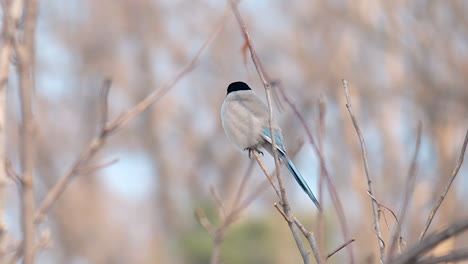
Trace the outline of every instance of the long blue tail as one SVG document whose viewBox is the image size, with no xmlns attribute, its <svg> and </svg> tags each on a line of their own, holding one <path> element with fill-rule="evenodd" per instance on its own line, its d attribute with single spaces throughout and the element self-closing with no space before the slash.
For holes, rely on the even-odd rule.
<svg viewBox="0 0 468 264">
<path fill-rule="evenodd" d="M 321 208 L 319 203 L 318 201 L 312 192 L 307 183 L 301 175 L 297 168 L 296 168 L 294 164 L 289 158 L 289 157 L 280 151 L 278 151 L 281 157 L 285 162 L 287 167 L 290 172 L 294 177 L 297 182 L 303 190 L 310 198 L 319 210 Z"/>
<path fill-rule="evenodd" d="M 278 130 L 274 131 L 275 135 L 276 150 L 277 150 L 280 158 L 284 160 L 288 169 L 294 177 L 297 182 L 301 187 L 304 191 L 310 198 L 319 210 L 321 209 L 320 205 L 318 201 L 310 189 L 307 183 L 302 176 L 288 156 L 286 154 L 280 133 Z M 272 143 L 270 130 L 267 126 L 262 129 L 262 135 L 267 142 L 268 142 L 270 147 Z M 275 148 L 272 148 L 268 150 L 273 155 L 271 151 Z"/>
</svg>

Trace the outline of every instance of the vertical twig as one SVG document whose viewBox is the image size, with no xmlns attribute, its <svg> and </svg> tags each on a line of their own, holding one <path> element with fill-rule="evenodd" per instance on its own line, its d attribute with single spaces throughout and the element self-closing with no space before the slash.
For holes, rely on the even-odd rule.
<svg viewBox="0 0 468 264">
<path fill-rule="evenodd" d="M 318 190 L 318 199 L 321 203 L 322 207 L 319 211 L 317 217 L 317 238 L 320 248 L 325 248 L 325 224 L 324 205 L 323 194 L 324 174 L 323 167 L 319 165 Z M 322 96 L 318 101 L 319 116 L 318 121 L 317 138 L 319 151 L 323 153 L 323 137 L 325 129 L 325 124 L 326 106 Z"/>
<path fill-rule="evenodd" d="M 317 264 L 324 264 L 326 261 L 323 257 L 320 250 L 319 246 L 313 234 L 304 227 L 296 217 L 294 217 L 294 222 L 301 231 L 308 241 L 314 255 Z"/>
<path fill-rule="evenodd" d="M 380 222 L 380 218 L 378 204 L 374 198 L 375 196 L 368 164 L 366 146 L 365 141 L 358 123 L 353 111 L 350 99 L 349 91 L 347 81 L 343 78 L 342 82 L 345 93 L 346 99 L 346 106 L 351 118 L 356 132 L 360 142 L 361 150 L 363 158 L 363 163 L 367 180 L 368 187 L 368 191 L 370 195 L 371 199 L 375 230 L 377 236 L 380 252 L 380 259 L 381 263 L 383 263 L 385 247 L 384 241 L 382 237 Z"/>
<path fill-rule="evenodd" d="M 33 181 L 34 157 L 34 140 L 35 126 L 32 109 L 34 85 L 33 79 L 34 73 L 34 57 L 35 35 L 35 30 L 37 14 L 37 1 L 31 0 L 24 3 L 24 26 L 23 39 L 15 46 L 18 59 L 17 67 L 19 79 L 19 89 L 21 120 L 22 118 L 20 133 L 21 142 L 20 153 L 20 160 L 22 175 L 22 195 L 22 220 L 24 264 L 30 264 L 34 263 L 35 246 L 35 236 L 34 213 L 35 203 Z"/>
<path fill-rule="evenodd" d="M 402 227 L 407 211 L 408 206 L 410 202 L 414 189 L 416 179 L 417 169 L 417 161 L 419 153 L 422 133 L 422 125 L 419 121 L 417 132 L 417 136 L 415 149 L 408 174 L 408 180 L 401 209 L 400 210 L 398 219 L 397 224 L 392 235 L 390 245 L 388 249 L 387 256 L 387 260 L 391 260 L 397 243 L 401 235 L 401 231 Z"/>
<path fill-rule="evenodd" d="M 272 101 L 270 91 L 270 83 L 268 82 L 260 63 L 258 57 L 252 44 L 250 36 L 245 23 L 241 16 L 236 3 L 234 0 L 229 0 L 234 14 L 243 34 L 243 37 L 250 52 L 251 58 L 254 64 L 258 74 L 264 86 L 267 100 L 267 104 L 269 111 L 269 126 L 271 135 L 275 135 L 272 125 L 273 117 Z M 275 160 L 276 174 L 280 191 L 281 205 L 286 216 L 290 219 L 292 218 L 291 209 L 286 195 L 286 191 L 284 187 L 283 180 L 281 176 L 279 168 L 280 168 L 279 159 L 277 151 L 273 151 L 273 155 Z M 293 222 L 288 222 L 288 226 L 289 226 L 301 255 L 304 263 L 310 263 L 310 259 L 304 245 L 297 228 Z M 271 136 L 273 149 L 275 149 L 276 143 L 276 136 Z"/>
<path fill-rule="evenodd" d="M 319 148 L 305 119 L 299 111 L 296 105 L 291 101 L 289 97 L 281 87 L 282 86 L 278 86 L 283 98 L 291 108 L 299 120 L 301 124 L 304 128 L 309 139 L 310 143 L 319 159 L 321 172 L 327 184 L 327 187 L 333 204 L 338 217 L 344 240 L 346 241 L 350 239 L 346 218 L 341 201 L 338 195 L 334 184 L 329 175 L 324 156 L 322 152 Z M 349 260 L 351 264 L 354 264 L 354 259 L 353 248 L 351 244 L 347 249 Z"/>
<path fill-rule="evenodd" d="M 2 44 L 0 50 L 0 232 L 4 232 L 4 209 L 6 197 L 5 198 L 5 193 L 7 181 L 5 166 L 6 162 L 5 150 L 5 144 L 6 140 L 5 135 L 6 101 L 6 85 L 9 78 L 10 59 L 13 48 L 13 41 L 21 10 L 22 10 L 22 1 L 18 0 L 15 0 L 8 3 L 4 0 L 3 5 L 2 38 Z M 0 243 L 3 241 L 0 238 Z"/>
<path fill-rule="evenodd" d="M 464 157 L 468 142 L 468 128 L 465 135 L 465 137 L 464 142 L 461 149 L 457 164 L 456 165 L 452 173 L 450 178 L 445 187 L 441 195 L 438 199 L 431 211 L 429 215 L 423 230 L 420 235 L 419 240 L 420 241 L 423 239 L 436 213 L 439 208 L 444 200 L 450 188 L 460 169 L 463 163 L 464 159 Z"/>
</svg>

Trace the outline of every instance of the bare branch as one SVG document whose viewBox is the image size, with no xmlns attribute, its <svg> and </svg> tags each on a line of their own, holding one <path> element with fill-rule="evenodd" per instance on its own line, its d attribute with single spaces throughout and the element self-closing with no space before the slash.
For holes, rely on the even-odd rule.
<svg viewBox="0 0 468 264">
<path fill-rule="evenodd" d="M 404 222 L 407 211 L 408 206 L 410 202 L 414 189 L 416 179 L 417 165 L 417 161 L 419 153 L 422 133 L 422 125 L 420 121 L 418 125 L 416 144 L 415 149 L 413 156 L 408 174 L 408 182 L 406 185 L 406 189 L 402 206 L 399 214 L 398 221 L 393 234 L 391 240 L 390 246 L 387 253 L 387 260 L 391 260 L 397 243 L 400 239 L 401 235 L 401 231 L 403 222 Z"/>
<path fill-rule="evenodd" d="M 359 139 L 362 153 L 365 172 L 367 178 L 368 190 L 369 194 L 373 197 L 375 197 L 374 191 L 367 158 L 367 153 L 365 141 L 358 123 L 353 111 L 350 99 L 349 91 L 347 81 L 343 79 L 342 82 L 345 93 L 346 99 L 346 106 L 351 118 L 356 132 Z M 383 240 L 382 235 L 380 224 L 380 216 L 378 210 L 378 205 L 375 199 L 371 199 L 374 221 L 375 230 L 377 237 L 379 245 L 380 253 L 380 260 L 383 264 L 383 260 L 385 251 L 385 245 Z"/>
<path fill-rule="evenodd" d="M 64 191 L 75 175 L 77 171 L 88 163 L 102 147 L 109 136 L 118 131 L 123 127 L 131 120 L 144 111 L 150 106 L 156 102 L 180 81 L 184 77 L 195 68 L 203 52 L 222 30 L 225 24 L 226 19 L 228 12 L 227 8 L 225 13 L 215 29 L 203 44 L 196 54 L 180 72 L 176 76 L 173 80 L 167 83 L 161 88 L 154 91 L 141 101 L 133 108 L 123 115 L 115 119 L 104 127 L 103 124 L 107 119 L 107 109 L 102 113 L 101 126 L 101 130 L 98 134 L 90 143 L 86 149 L 75 162 L 67 172 L 59 180 L 52 188 L 45 197 L 36 213 L 35 219 L 38 224 L 42 220 L 45 214 Z M 108 95 L 108 85 L 106 80 L 103 86 L 102 96 Z M 102 97 L 103 107 L 107 106 L 107 99 Z"/>
<path fill-rule="evenodd" d="M 282 215 L 286 222 L 290 223 L 291 222 L 292 222 L 290 218 L 289 220 L 289 217 L 285 215 L 285 214 L 279 207 L 278 203 L 275 203 L 274 206 L 281 215 Z"/>
<path fill-rule="evenodd" d="M 429 236 L 424 239 L 401 255 L 396 257 L 389 263 L 394 264 L 405 264 L 414 263 L 421 256 L 445 240 L 455 236 L 462 232 L 466 231 L 468 228 L 468 218 L 458 222 L 439 232 Z"/>
<path fill-rule="evenodd" d="M 328 254 L 326 258 L 327 260 L 342 249 L 344 248 L 355 241 L 355 240 L 353 237 L 352 239 L 346 242 L 340 246 L 336 249 L 332 251 L 332 252 Z"/>
<path fill-rule="evenodd" d="M 429 258 L 421 260 L 415 263 L 416 264 L 435 264 L 440 263 L 457 262 L 459 261 L 468 259 L 468 249 L 463 249 L 459 250 L 456 250 L 446 255 L 438 257 Z"/>
<path fill-rule="evenodd" d="M 120 160 L 117 158 L 111 160 L 101 164 L 89 166 L 82 168 L 77 169 L 76 171 L 76 175 L 81 174 L 88 174 L 95 171 L 100 170 L 104 168 L 108 167 L 118 162 Z"/>
<path fill-rule="evenodd" d="M 33 179 L 34 161 L 34 152 L 35 146 L 34 142 L 35 126 L 32 108 L 33 100 L 34 83 L 33 78 L 34 70 L 34 61 L 35 31 L 37 15 L 37 8 L 38 2 L 35 0 L 25 1 L 23 12 L 24 12 L 24 29 L 22 42 L 15 42 L 15 48 L 18 59 L 17 69 L 19 77 L 19 85 L 20 109 L 22 122 L 20 132 L 20 162 L 22 177 L 22 186 L 21 190 L 22 206 L 23 255 L 23 264 L 33 264 L 35 252 L 35 233 L 34 216 L 35 204 Z"/>
<path fill-rule="evenodd" d="M 346 218 L 342 204 L 337 192 L 334 184 L 332 180 L 328 171 L 323 153 L 316 142 L 308 125 L 305 119 L 299 111 L 297 107 L 291 100 L 282 87 L 281 88 L 280 82 L 276 82 L 276 85 L 279 89 L 283 98 L 293 111 L 296 116 L 304 128 L 309 139 L 311 145 L 316 154 L 319 159 L 321 173 L 326 181 L 328 190 L 333 204 L 336 211 L 342 232 L 343 237 L 345 241 L 350 239 Z M 354 258 L 352 244 L 347 249 L 349 260 L 351 264 L 355 263 L 354 262 Z"/>
<path fill-rule="evenodd" d="M 280 191 L 275 184 L 273 179 L 268 172 L 262 161 L 259 156 L 257 150 L 253 150 L 252 152 L 257 162 L 267 178 L 271 185 L 275 191 L 279 199 L 281 200 L 281 196 L 282 198 Z"/>
<path fill-rule="evenodd" d="M 322 264 L 326 262 L 323 258 L 317 242 L 314 235 L 304 227 L 296 217 L 294 217 L 294 222 L 298 227 L 301 231 L 308 241 L 314 255 L 315 259 L 318 264 Z"/>
<path fill-rule="evenodd" d="M 464 157 L 466 150 L 468 142 L 468 128 L 465 137 L 464 142 L 461 149 L 458 161 L 452 173 L 450 178 L 445 187 L 444 190 L 432 209 L 429 215 L 425 225 L 422 232 L 421 233 L 419 238 L 420 242 L 424 237 L 437 211 L 441 205 L 445 198 L 462 165 L 464 160 Z"/>
</svg>

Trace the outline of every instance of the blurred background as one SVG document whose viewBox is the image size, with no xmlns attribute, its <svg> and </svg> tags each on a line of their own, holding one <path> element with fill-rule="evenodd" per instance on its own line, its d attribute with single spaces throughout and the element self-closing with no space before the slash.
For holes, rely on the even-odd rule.
<svg viewBox="0 0 468 264">
<path fill-rule="evenodd" d="M 463 0 L 443 1 L 376 1 L 370 0 L 290 1 L 244 0 L 240 5 L 258 54 L 270 76 L 282 84 L 316 136 L 318 130 L 319 100 L 323 100 L 326 110 L 322 140 L 328 169 L 344 206 L 357 263 L 377 263 L 378 248 L 359 144 L 346 108 L 341 79 L 348 79 L 354 109 L 368 145 L 370 169 L 377 199 L 396 213 L 401 205 L 412 153 L 415 147 L 417 124 L 422 121 L 423 132 L 415 191 L 403 230 L 403 235 L 409 247 L 416 242 L 431 208 L 455 166 L 468 123 L 468 2 Z M 230 205 L 249 163 L 248 155 L 237 151 L 226 139 L 220 120 L 220 110 L 229 82 L 240 80 L 248 82 L 260 96 L 264 96 L 263 88 L 249 56 L 243 61 L 243 39 L 234 16 L 229 12 L 224 28 L 202 55 L 196 68 L 155 104 L 110 139 L 92 164 L 98 164 L 117 158 L 120 162 L 94 173 L 77 177 L 52 209 L 38 231 L 49 230 L 52 247 L 39 251 L 37 263 L 209 263 L 213 242 L 194 215 L 195 209 L 202 208 L 213 223 L 220 223 L 210 188 L 215 189 L 223 203 Z M 111 119 L 128 110 L 147 95 L 175 77 L 219 24 L 227 5 L 226 1 L 87 0 L 41 1 L 36 34 L 35 117 L 38 123 L 35 184 L 38 203 L 73 163 L 98 131 L 101 81 L 107 76 L 113 80 L 109 101 Z M 287 224 L 273 207 L 277 197 L 269 186 L 227 231 L 221 254 L 222 263 L 300 263 L 301 259 Z M 317 158 L 307 139 L 305 131 L 290 108 L 276 112 L 289 152 L 297 152 L 293 160 L 316 192 L 319 172 Z M 436 230 L 468 215 L 468 167 L 464 165 L 428 232 Z M 18 100 L 16 79 L 11 77 L 7 97 L 7 157 L 18 167 Z M 315 232 L 317 211 L 283 167 L 282 171 L 294 213 L 308 229 Z M 18 192 L 15 184 L 7 186 L 5 221 L 13 239 L 21 240 Z M 323 202 L 326 222 L 326 253 L 344 242 L 329 196 L 325 191 Z M 434 254 L 450 251 L 468 243 L 468 236 L 459 236 L 439 246 Z M 255 165 L 247 193 L 254 191 L 254 186 L 265 179 L 261 170 Z M 381 222 L 385 240 L 396 221 L 387 211 Z M 347 256 L 344 250 L 330 259 L 330 263 L 344 263 Z M 272 171 L 275 167 L 270 157 L 265 156 L 267 167 Z"/>
</svg>

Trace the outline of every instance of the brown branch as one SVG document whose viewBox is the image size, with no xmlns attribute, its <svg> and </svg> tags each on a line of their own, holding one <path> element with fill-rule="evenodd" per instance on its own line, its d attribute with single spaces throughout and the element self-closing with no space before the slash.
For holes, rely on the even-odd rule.
<svg viewBox="0 0 468 264">
<path fill-rule="evenodd" d="M 415 263 L 418 258 L 423 255 L 436 246 L 447 239 L 451 238 L 468 229 L 468 218 L 458 222 L 439 232 L 429 236 L 422 240 L 417 244 L 411 248 L 406 250 L 403 254 L 395 258 L 389 263 L 394 264 L 404 264 Z"/>
<path fill-rule="evenodd" d="M 6 100 L 6 86 L 10 73 L 10 59 L 13 49 L 15 33 L 16 32 L 19 19 L 22 8 L 22 0 L 14 0 L 12 1 L 3 1 L 3 16 L 1 36 L 2 40 L 0 50 L 0 225 L 4 225 L 4 214 L 6 195 L 6 189 L 7 181 L 6 177 L 10 176 L 5 166 L 6 162 L 5 157 L 6 147 L 5 149 L 6 136 L 5 125 L 7 101 Z M 0 243 L 2 243 L 4 237 L 0 237 Z M 18 183 L 17 178 L 15 181 Z"/>
<path fill-rule="evenodd" d="M 326 262 L 325 258 L 324 260 L 323 258 L 317 242 L 314 235 L 304 227 L 296 217 L 294 217 L 294 222 L 296 225 L 301 231 L 306 238 L 311 248 L 314 255 L 315 259 L 318 264 L 322 264 Z"/>
<path fill-rule="evenodd" d="M 317 169 L 319 170 L 318 175 L 319 175 L 318 180 L 318 200 L 321 202 L 322 210 L 319 210 L 317 217 L 317 237 L 319 248 L 325 249 L 325 228 L 324 201 L 323 197 L 324 173 L 321 166 Z M 318 149 L 323 153 L 323 136 L 325 133 L 325 127 L 326 105 L 324 100 L 322 96 L 318 99 L 318 108 L 319 112 L 318 121 L 317 137 L 318 145 Z M 324 252 L 319 252 L 322 254 Z"/>
<path fill-rule="evenodd" d="M 275 191 L 279 199 L 281 200 L 281 193 L 277 186 L 275 184 L 273 179 L 264 165 L 261 159 L 260 158 L 257 150 L 254 150 L 250 152 L 253 153 L 254 156 L 257 162 L 267 178 L 271 185 Z"/>
<path fill-rule="evenodd" d="M 413 195 L 415 185 L 417 169 L 417 161 L 419 153 L 422 133 L 422 125 L 420 121 L 417 130 L 417 136 L 415 149 L 408 174 L 408 182 L 406 185 L 406 189 L 402 206 L 399 214 L 398 221 L 393 234 L 391 238 L 390 246 L 387 253 L 387 259 L 386 263 L 392 259 L 397 242 L 400 240 L 402 227 L 412 195 Z"/>
<path fill-rule="evenodd" d="M 34 70 L 34 60 L 35 32 L 38 2 L 34 0 L 26 1 L 23 10 L 24 14 L 24 29 L 22 41 L 15 43 L 15 48 L 18 59 L 17 69 L 19 77 L 19 91 L 21 119 L 22 119 L 20 133 L 20 164 L 22 173 L 21 204 L 23 243 L 23 264 L 33 264 L 35 252 L 35 233 L 34 216 L 35 204 L 33 179 L 34 161 L 34 150 L 35 146 L 34 142 L 35 126 L 32 108 L 34 85 L 33 78 Z"/>
<path fill-rule="evenodd" d="M 425 225 L 422 232 L 421 233 L 419 238 L 420 242 L 424 237 L 437 211 L 441 205 L 445 198 L 449 190 L 459 171 L 463 163 L 466 150 L 468 142 L 468 128 L 465 137 L 464 142 L 461 149 L 458 161 L 453 171 L 449 180 L 446 185 L 444 190 L 432 209 L 429 215 Z"/>
<path fill-rule="evenodd" d="M 262 191 L 257 188 L 250 196 L 241 203 L 241 199 L 245 190 L 245 186 L 252 172 L 253 166 L 253 161 L 249 165 L 238 189 L 234 203 L 230 210 L 222 220 L 221 224 L 217 228 L 213 228 L 213 227 L 202 210 L 200 209 L 196 211 L 197 218 L 200 223 L 208 232 L 212 237 L 214 245 L 210 261 L 211 264 L 215 264 L 219 263 L 222 245 L 224 240 L 226 230 L 230 227 L 229 226 L 237 220 L 240 214 Z M 264 190 L 267 186 L 266 184 L 262 184 Z M 219 215 L 221 212 L 219 209 Z"/>
<path fill-rule="evenodd" d="M 89 166 L 82 168 L 77 169 L 76 171 L 76 175 L 83 174 L 88 174 L 93 172 L 110 166 L 118 162 L 120 160 L 117 158 L 111 160 L 101 164 Z"/>
<path fill-rule="evenodd" d="M 326 259 L 328 260 L 331 257 L 342 249 L 344 248 L 355 241 L 355 240 L 353 237 L 352 239 L 346 242 L 337 248 L 327 255 Z"/>
<path fill-rule="evenodd" d="M 457 250 L 453 251 L 446 255 L 438 257 L 429 258 L 423 259 L 415 263 L 416 264 L 435 264 L 440 263 L 457 262 L 459 261 L 468 259 L 468 249 L 460 249 L 462 250 Z"/>
<path fill-rule="evenodd" d="M 282 87 L 281 88 L 280 82 L 275 82 L 280 91 L 283 98 L 293 111 L 296 116 L 304 128 L 309 139 L 311 145 L 318 158 L 319 158 L 321 174 L 323 175 L 326 181 L 328 190 L 329 193 L 336 212 L 338 216 L 339 223 L 341 228 L 343 237 L 345 241 L 350 238 L 345 214 L 341 201 L 336 190 L 336 188 L 331 178 L 327 168 L 323 152 L 321 150 L 318 146 L 307 123 L 295 104 L 291 100 Z M 352 244 L 347 249 L 349 260 L 351 264 L 355 263 L 354 262 L 354 258 Z"/>
<path fill-rule="evenodd" d="M 239 26 L 240 26 L 245 43 L 250 52 L 251 58 L 254 64 L 258 74 L 264 86 L 266 95 L 268 110 L 269 108 L 269 126 L 271 135 L 276 135 L 275 134 L 272 127 L 273 117 L 272 101 L 270 91 L 270 84 L 267 80 L 266 75 L 253 46 L 246 24 L 242 18 L 237 7 L 237 3 L 233 0 L 229 0 L 234 14 Z M 274 161 L 275 159 L 276 174 L 281 195 L 280 198 L 283 211 L 288 218 L 291 219 L 292 215 L 290 207 L 279 168 L 280 168 L 278 153 L 277 151 L 273 151 Z M 288 222 L 288 224 L 295 240 L 296 244 L 305 264 L 310 263 L 310 259 L 304 245 L 297 228 L 292 222 Z M 272 136 L 272 146 L 276 146 L 276 137 Z"/>
<path fill-rule="evenodd" d="M 285 215 L 285 213 L 279 208 L 279 204 L 277 203 L 275 203 L 274 206 L 281 215 L 282 215 L 286 222 L 290 223 L 291 222 L 292 222 L 290 218 L 289 220 L 289 217 Z"/>
<path fill-rule="evenodd" d="M 7 159 L 4 166 L 5 168 L 5 172 L 7 176 L 8 177 L 20 187 L 22 186 L 22 179 L 20 175 L 13 169 L 12 163 L 11 161 Z"/>
<path fill-rule="evenodd" d="M 351 118 L 356 132 L 360 142 L 361 150 L 363 158 L 363 163 L 367 180 L 369 194 L 373 197 L 375 197 L 371 176 L 369 171 L 369 167 L 367 157 L 367 153 L 365 141 L 358 123 L 353 111 L 351 103 L 347 81 L 343 78 L 342 82 L 345 93 L 346 99 L 346 106 Z M 372 208 L 374 218 L 374 222 L 375 230 L 377 237 L 379 245 L 380 253 L 380 260 L 382 264 L 384 256 L 385 250 L 385 245 L 383 240 L 382 235 L 380 224 L 380 217 L 378 211 L 378 205 L 375 199 L 371 198 Z"/>
<path fill-rule="evenodd" d="M 41 222 L 44 216 L 50 208 L 65 190 L 79 169 L 85 166 L 96 154 L 101 148 L 108 137 L 117 132 L 131 120 L 144 111 L 150 106 L 156 102 L 178 83 L 184 77 L 195 68 L 203 52 L 222 30 L 225 24 L 228 12 L 227 10 L 212 33 L 203 44 L 192 59 L 188 63 L 176 76 L 173 80 L 165 84 L 160 88 L 151 93 L 134 107 L 122 116 L 116 118 L 105 126 L 102 125 L 107 119 L 107 110 L 103 111 L 101 121 L 101 130 L 71 167 L 58 181 L 47 194 L 36 213 L 35 219 L 37 223 Z M 107 94 L 106 90 L 107 85 L 103 84 L 103 96 Z M 107 103 L 107 99 L 103 99 L 103 108 Z"/>
</svg>

